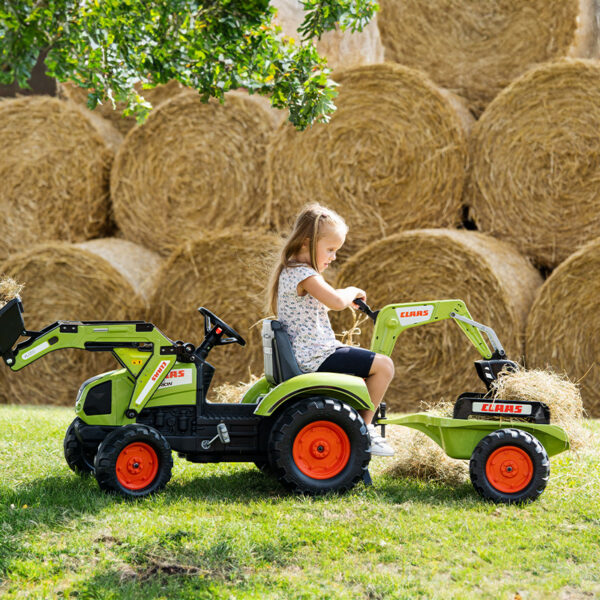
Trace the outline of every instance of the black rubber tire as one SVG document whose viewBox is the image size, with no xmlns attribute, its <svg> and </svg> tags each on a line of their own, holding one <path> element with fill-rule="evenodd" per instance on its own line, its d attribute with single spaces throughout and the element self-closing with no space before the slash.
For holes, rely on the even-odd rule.
<svg viewBox="0 0 600 600">
<path fill-rule="evenodd" d="M 82 444 L 75 433 L 76 423 L 81 420 L 77 417 L 69 426 L 66 432 L 63 445 L 65 458 L 68 465 L 75 473 L 81 476 L 85 476 L 94 472 L 94 463 L 95 451 L 85 450 Z"/>
<path fill-rule="evenodd" d="M 475 490 L 485 499 L 493 502 L 506 504 L 530 502 L 538 498 L 546 487 L 550 472 L 550 464 L 545 448 L 534 436 L 522 430 L 510 428 L 497 430 L 483 438 L 476 447 L 470 459 L 470 477 Z M 491 455 L 497 450 L 504 447 L 516 447 L 526 452 L 532 462 L 533 472 L 530 481 L 520 490 L 514 493 L 509 493 L 500 490 L 490 482 L 486 473 L 486 466 Z"/>
<path fill-rule="evenodd" d="M 110 493 L 116 493 L 129 498 L 143 497 L 156 492 L 163 488 L 170 481 L 173 464 L 172 452 L 167 440 L 155 429 L 149 426 L 138 424 L 131 424 L 119 428 L 110 433 L 99 446 L 95 461 L 95 475 L 101 489 Z M 144 487 L 140 489 L 131 489 L 121 484 L 117 475 L 117 460 L 122 451 L 135 442 L 141 442 L 152 447 L 158 459 L 158 466 L 157 471 L 152 480 Z"/>
<path fill-rule="evenodd" d="M 367 451 L 370 445 L 366 426 L 362 418 L 354 409 L 342 402 L 334 399 L 318 397 L 296 403 L 284 410 L 271 429 L 268 448 L 270 464 L 278 480 L 286 487 L 294 492 L 312 495 L 320 495 L 329 492 L 344 492 L 349 490 L 362 480 L 372 455 Z M 342 471 L 332 477 L 325 479 L 312 478 L 300 470 L 293 457 L 293 447 L 296 436 L 304 427 L 316 421 L 330 421 L 341 427 L 348 437 L 350 444 L 350 455 Z"/>
</svg>

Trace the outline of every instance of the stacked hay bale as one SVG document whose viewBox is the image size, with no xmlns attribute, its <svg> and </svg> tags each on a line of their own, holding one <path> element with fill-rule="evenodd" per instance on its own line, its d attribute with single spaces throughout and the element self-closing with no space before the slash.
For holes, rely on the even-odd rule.
<svg viewBox="0 0 600 600">
<path fill-rule="evenodd" d="M 467 198 L 473 218 L 479 229 L 509 242 L 542 266 L 552 269 L 585 242 L 600 235 L 600 213 L 598 209 L 600 178 L 600 146 L 596 135 L 600 125 L 600 64 L 594 61 L 566 59 L 535 68 L 514 82 L 493 101 L 474 128 L 472 138 L 472 170 Z"/>
<path fill-rule="evenodd" d="M 374 16 L 362 32 L 352 33 L 348 31 L 341 31 L 339 27 L 335 30 L 324 33 L 319 40 L 315 41 L 318 52 L 327 59 L 328 66 L 333 69 L 349 68 L 355 66 L 366 64 L 376 64 L 384 61 L 384 51 L 377 23 L 377 17 Z M 304 20 L 305 14 L 301 0 L 271 0 L 271 5 L 278 9 L 274 22 L 282 28 L 283 34 L 294 39 L 300 39 L 298 28 Z"/>
<path fill-rule="evenodd" d="M 535 0 L 527 2 L 507 2 L 500 0 L 475 0 L 456 2 L 433 0 L 425 3 L 418 0 L 380 0 L 381 10 L 378 21 L 387 59 L 426 71 L 436 83 L 466 97 L 474 114 L 479 115 L 500 90 L 532 66 L 560 57 L 593 57 L 597 52 L 598 31 L 594 0 Z"/>
<path fill-rule="evenodd" d="M 109 221 L 109 199 L 108 180 L 113 155 L 107 142 L 115 133 L 108 124 L 100 131 L 78 110 L 55 98 L 37 96 L 0 101 L 0 211 L 0 259 L 6 259 L 10 253 L 28 248 L 33 244 L 47 240 L 81 241 L 105 234 Z"/>
<path fill-rule="evenodd" d="M 275 126 L 274 115 L 260 103 L 241 94 L 229 94 L 224 105 L 217 102 L 202 103 L 197 92 L 183 92 L 154 110 L 145 124 L 132 130 L 125 139 L 117 155 L 111 178 L 111 189 L 115 219 L 124 236 L 152 248 L 165 255 L 177 249 L 186 240 L 229 226 L 256 226 L 263 216 L 265 208 L 265 149 L 268 138 Z"/>
<path fill-rule="evenodd" d="M 71 83 L 59 83 L 57 91 L 60 98 L 71 101 L 87 113 L 106 120 L 124 136 L 137 124 L 134 116 L 124 116 L 123 111 L 127 108 L 124 102 L 117 103 L 114 109 L 110 101 L 100 104 L 91 112 L 87 107 L 88 90 Z M 136 90 L 155 108 L 164 102 L 182 92 L 185 88 L 177 81 L 172 81 L 167 84 L 157 86 L 153 88 L 145 89 L 140 84 L 136 85 Z"/>
<path fill-rule="evenodd" d="M 524 348 L 523 333 L 528 312 L 542 279 L 538 272 L 511 246 L 477 232 L 442 229 L 430 229 L 404 232 L 373 243 L 354 255 L 341 267 L 337 282 L 338 287 L 355 285 L 366 289 L 372 306 L 379 307 L 392 303 L 427 301 L 448 298 L 462 299 L 475 319 L 495 329 L 509 357 L 516 361 L 522 356 Z M 408 329 L 399 338 L 392 356 L 396 367 L 396 374 L 386 397 L 389 409 L 407 413 L 419 408 L 422 402 L 432 405 L 443 399 L 453 402 L 460 393 L 480 388 L 472 361 L 482 358 L 455 323 L 447 321 Z M 371 324 L 365 324 L 360 341 L 362 346 L 369 347 L 372 331 Z M 343 322 L 338 325 L 343 328 L 348 324 Z"/>
<path fill-rule="evenodd" d="M 209 356 L 209 361 L 216 369 L 214 385 L 238 381 L 253 373 L 263 373 L 263 363 L 260 319 L 264 317 L 265 287 L 268 276 L 268 267 L 280 245 L 280 239 L 273 234 L 250 231 L 230 230 L 216 232 L 185 243 L 168 258 L 159 271 L 150 303 L 149 319 L 168 336 L 198 345 L 204 337 L 202 316 L 196 311 L 199 306 L 204 306 L 239 332 L 247 341 L 247 346 L 232 345 L 225 348 L 215 348 Z"/>
<path fill-rule="evenodd" d="M 35 330 L 59 320 L 123 320 L 143 318 L 147 302 L 140 290 L 149 290 L 152 279 L 152 268 L 158 266 L 157 258 L 147 249 L 125 241 L 104 239 L 80 244 L 53 242 L 40 245 L 28 251 L 15 254 L 0 266 L 0 272 L 25 285 L 21 294 L 25 310 L 25 323 L 28 330 Z M 84 380 L 100 372 L 114 368 L 114 360 L 109 353 L 88 352 L 83 350 L 62 350 L 45 357 L 33 366 L 16 373 L 9 373 L 7 368 L 0 370 L 2 401 L 31 404 L 73 404 L 77 390 Z M 111 260 L 115 255 L 119 259 L 112 264 Z"/>
<path fill-rule="evenodd" d="M 470 126 L 470 117 L 458 112 L 448 98 L 420 72 L 392 64 L 358 67 L 333 75 L 340 86 L 337 109 L 329 124 L 316 125 L 304 132 L 298 132 L 288 124 L 281 125 L 270 145 L 268 155 L 268 187 L 270 219 L 277 231 L 289 231 L 294 217 L 303 204 L 318 200 L 344 215 L 351 229 L 343 251 L 346 255 L 381 237 L 403 230 L 422 227 L 443 227 L 457 225 L 461 219 L 461 199 L 467 162 L 466 128 Z"/>
<path fill-rule="evenodd" d="M 596 311 L 600 292 L 600 239 L 597 238 L 576 252 L 556 268 L 540 290 L 529 315 L 526 333 L 526 354 L 528 366 L 539 368 L 553 367 L 558 373 L 565 373 L 581 386 L 584 406 L 590 416 L 600 417 L 600 370 L 598 364 L 600 353 L 600 320 Z"/>
</svg>

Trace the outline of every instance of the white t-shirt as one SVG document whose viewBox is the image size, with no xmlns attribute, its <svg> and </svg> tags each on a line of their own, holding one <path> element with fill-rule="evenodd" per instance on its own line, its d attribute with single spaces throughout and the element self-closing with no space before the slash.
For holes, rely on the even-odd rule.
<svg viewBox="0 0 600 600">
<path fill-rule="evenodd" d="M 300 297 L 297 292 L 297 285 L 309 277 L 319 274 L 314 269 L 306 265 L 283 268 L 279 278 L 277 306 L 278 319 L 282 324 L 289 337 L 299 368 L 304 372 L 315 372 L 323 361 L 334 352 L 336 348 L 343 345 L 337 341 L 328 317 L 328 308 L 308 293 Z"/>
</svg>

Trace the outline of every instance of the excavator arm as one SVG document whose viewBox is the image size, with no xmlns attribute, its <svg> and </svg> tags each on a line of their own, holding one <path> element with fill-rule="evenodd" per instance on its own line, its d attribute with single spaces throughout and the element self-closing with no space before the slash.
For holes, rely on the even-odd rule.
<svg viewBox="0 0 600 600">
<path fill-rule="evenodd" d="M 473 320 L 464 302 L 457 299 L 397 304 L 389 304 L 376 313 L 371 313 L 371 317 L 375 316 L 375 329 L 373 335 L 371 347 L 372 351 L 390 356 L 399 335 L 408 328 L 452 318 L 472 343 L 484 359 L 504 358 L 505 353 L 495 333 L 492 329 Z M 480 331 L 486 333 L 494 349 L 492 354 Z"/>
</svg>

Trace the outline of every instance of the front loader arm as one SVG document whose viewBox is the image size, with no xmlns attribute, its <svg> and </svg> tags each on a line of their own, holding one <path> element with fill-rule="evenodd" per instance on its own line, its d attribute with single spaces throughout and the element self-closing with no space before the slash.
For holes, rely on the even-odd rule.
<svg viewBox="0 0 600 600">
<path fill-rule="evenodd" d="M 18 304 L 13 304 L 6 313 L 0 310 L 0 330 L 11 333 L 0 340 L 0 350 L 7 365 L 14 371 L 18 371 L 53 351 L 70 348 L 92 351 L 110 351 L 121 365 L 126 368 L 135 383 L 127 411 L 133 416 L 140 412 L 162 382 L 175 363 L 178 357 L 178 348 L 152 324 L 141 321 L 86 321 L 80 322 L 58 321 L 37 332 L 25 331 L 22 319 L 22 307 L 17 311 Z M 30 337 L 12 348 L 12 343 L 22 335 Z"/>
<path fill-rule="evenodd" d="M 391 356 L 398 336 L 406 329 L 428 323 L 432 323 L 446 319 L 453 318 L 484 359 L 492 359 L 492 353 L 476 325 L 481 326 L 473 321 L 465 304 L 461 299 L 399 304 L 390 304 L 381 309 L 377 315 L 371 346 L 371 351 Z"/>
</svg>

